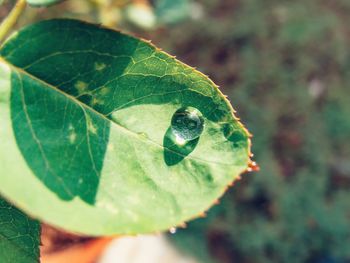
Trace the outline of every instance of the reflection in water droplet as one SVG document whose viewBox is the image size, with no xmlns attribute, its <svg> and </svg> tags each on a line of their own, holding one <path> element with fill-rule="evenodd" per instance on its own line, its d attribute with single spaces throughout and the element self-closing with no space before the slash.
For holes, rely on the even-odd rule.
<svg viewBox="0 0 350 263">
<path fill-rule="evenodd" d="M 203 131 L 204 125 L 204 119 L 201 113 L 198 109 L 191 107 L 185 107 L 177 110 L 174 114 L 171 121 L 171 129 L 173 134 L 175 135 L 176 141 L 179 145 L 184 145 L 186 142 L 191 141 L 199 137 Z"/>
<path fill-rule="evenodd" d="M 169 231 L 171 234 L 175 234 L 177 230 L 175 227 L 173 227 L 169 229 Z"/>
<path fill-rule="evenodd" d="M 181 145 L 179 146 L 185 145 L 187 141 L 180 136 L 176 134 L 175 133 L 175 138 L 176 144 Z"/>
</svg>

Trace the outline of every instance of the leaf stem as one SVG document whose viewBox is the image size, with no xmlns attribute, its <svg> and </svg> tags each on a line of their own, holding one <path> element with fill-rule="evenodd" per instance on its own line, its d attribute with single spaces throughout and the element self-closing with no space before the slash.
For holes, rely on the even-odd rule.
<svg viewBox="0 0 350 263">
<path fill-rule="evenodd" d="M 17 21 L 19 17 L 22 13 L 24 10 L 26 6 L 26 0 L 18 0 L 14 7 L 11 11 L 9 15 L 4 19 L 0 26 L 0 42 L 2 42 L 12 28 L 13 28 Z"/>
</svg>

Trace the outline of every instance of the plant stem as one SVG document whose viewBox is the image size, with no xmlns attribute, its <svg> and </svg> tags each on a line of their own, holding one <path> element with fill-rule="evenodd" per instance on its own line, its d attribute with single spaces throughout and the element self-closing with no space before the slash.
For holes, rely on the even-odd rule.
<svg viewBox="0 0 350 263">
<path fill-rule="evenodd" d="M 12 28 L 13 28 L 22 12 L 23 12 L 26 6 L 26 0 L 18 0 L 14 7 L 10 13 L 3 21 L 0 26 L 0 43 L 4 39 Z"/>
</svg>

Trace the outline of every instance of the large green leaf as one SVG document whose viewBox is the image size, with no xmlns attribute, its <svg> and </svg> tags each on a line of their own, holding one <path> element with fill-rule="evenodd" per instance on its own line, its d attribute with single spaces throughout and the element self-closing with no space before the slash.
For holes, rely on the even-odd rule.
<svg viewBox="0 0 350 263">
<path fill-rule="evenodd" d="M 43 220 L 66 229 L 88 234 L 140 233 L 166 229 L 198 215 L 222 195 L 228 185 L 246 169 L 249 161 L 249 137 L 247 132 L 235 118 L 230 104 L 211 81 L 205 76 L 144 41 L 101 27 L 74 20 L 53 20 L 42 22 L 26 28 L 13 35 L 1 49 L 2 81 L 0 88 L 0 192 L 14 201 L 23 209 Z M 204 115 L 205 127 L 200 138 L 183 146 L 174 143 L 170 126 L 172 117 L 176 110 L 185 106 L 195 107 Z"/>
<path fill-rule="evenodd" d="M 27 0 L 28 3 L 33 6 L 39 6 L 37 7 L 46 6 L 52 5 L 63 1 L 65 0 Z"/>
<path fill-rule="evenodd" d="M 35 263 L 39 262 L 40 227 L 38 222 L 30 219 L 20 211 L 14 207 L 10 205 L 0 197 L 0 263 Z"/>
</svg>

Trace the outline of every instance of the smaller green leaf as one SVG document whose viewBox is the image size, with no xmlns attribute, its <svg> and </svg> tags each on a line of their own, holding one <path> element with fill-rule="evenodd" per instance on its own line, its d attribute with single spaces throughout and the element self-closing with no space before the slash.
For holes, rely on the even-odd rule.
<svg viewBox="0 0 350 263">
<path fill-rule="evenodd" d="M 166 24 L 175 24 L 184 20 L 189 17 L 190 17 L 191 7 L 190 3 L 191 4 L 189 0 L 180 0 L 176 1 L 168 0 L 156 0 L 155 3 L 155 12 L 159 22 Z"/>
<path fill-rule="evenodd" d="M 65 0 L 27 0 L 28 4 L 29 4 L 36 7 L 48 6 L 51 5 L 64 1 Z"/>
<path fill-rule="evenodd" d="M 0 198 L 0 263 L 35 263 L 39 262 L 40 226 L 38 222 L 30 219 L 20 211 Z"/>
</svg>

